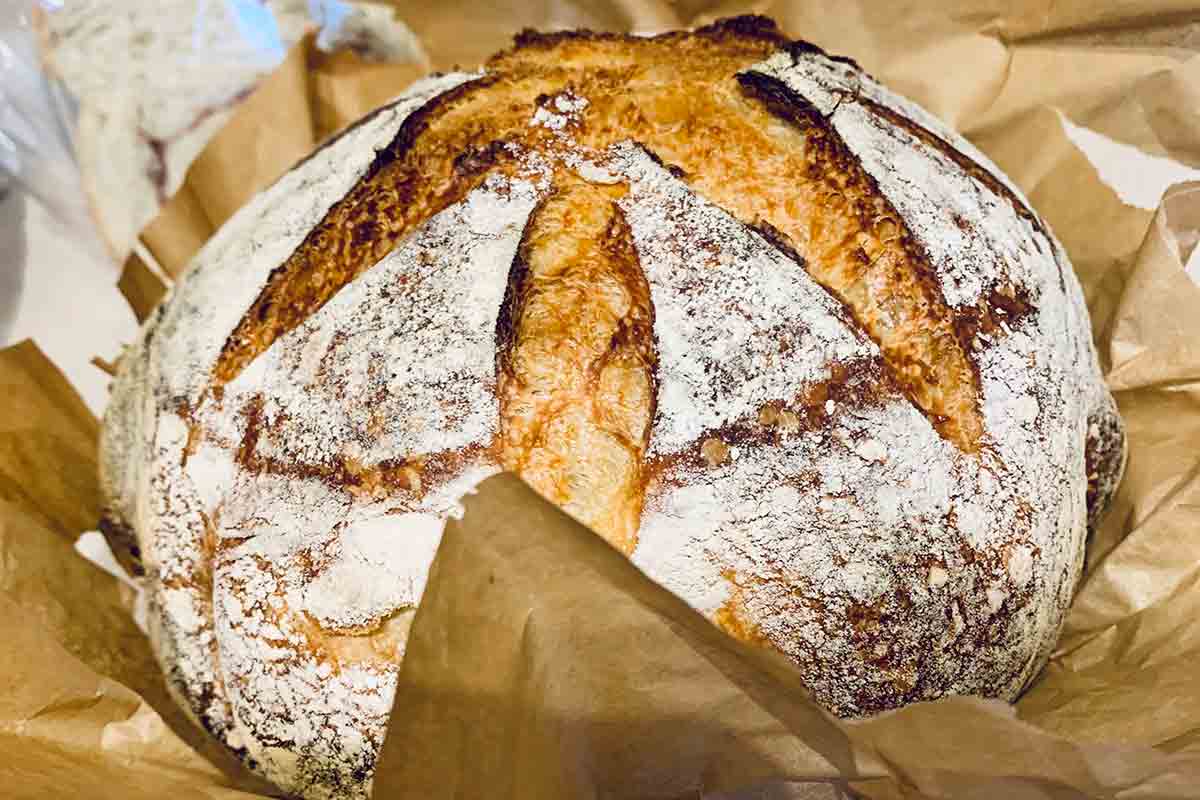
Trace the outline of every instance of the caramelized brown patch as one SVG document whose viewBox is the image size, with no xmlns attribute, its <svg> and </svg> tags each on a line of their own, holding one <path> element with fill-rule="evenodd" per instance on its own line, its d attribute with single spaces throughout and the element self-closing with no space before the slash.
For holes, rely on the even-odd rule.
<svg viewBox="0 0 1200 800">
<path fill-rule="evenodd" d="M 440 95 L 410 117 L 358 186 L 335 206 L 286 263 L 280 267 L 229 340 L 216 369 L 217 384 L 230 379 L 278 336 L 298 324 L 427 218 L 461 199 L 491 171 L 513 172 L 521 155 L 563 147 L 555 132 L 530 123 L 537 109 L 565 91 L 587 100 L 588 106 L 568 127 L 575 145 L 599 153 L 617 141 L 635 139 L 660 156 L 699 194 L 752 226 L 801 265 L 845 306 L 849 316 L 878 343 L 904 391 L 948 439 L 966 451 L 976 450 L 982 434 L 978 379 L 968 353 L 973 325 L 990 325 L 988 313 L 959 322 L 946 306 L 934 270 L 900 217 L 824 117 L 780 80 L 744 70 L 780 49 L 805 50 L 808 46 L 786 40 L 769 19 L 743 16 L 700 29 L 648 38 L 586 32 L 521 33 L 513 48 L 490 59 L 486 76 Z M 860 98 L 875 112 L 938 150 L 991 190 L 1008 199 L 1022 216 L 1041 224 L 1003 184 L 935 134 L 876 103 Z"/>
<path fill-rule="evenodd" d="M 690 449 L 648 460 L 645 470 L 648 483 L 667 480 L 671 483 L 686 480 L 688 475 L 718 467 L 726 463 L 724 457 L 716 463 L 705 451 L 705 443 L 715 440 L 727 448 L 777 447 L 785 444 L 788 438 L 801 432 L 825 429 L 833 418 L 849 409 L 861 410 L 873 407 L 899 394 L 900 388 L 887 364 L 878 358 L 865 358 L 848 362 L 838 362 L 831 365 L 830 376 L 827 380 L 804 387 L 793 399 L 768 403 L 751 417 L 701 432 Z"/>
<path fill-rule="evenodd" d="M 1025 288 L 1011 285 L 1002 285 L 993 288 L 976 306 L 957 309 L 954 322 L 961 341 L 968 347 L 974 346 L 976 339 L 981 335 L 992 336 L 1017 326 L 1035 310 L 1029 292 Z"/>
<path fill-rule="evenodd" d="M 639 140 L 702 196 L 747 223 L 841 300 L 845 316 L 881 345 L 885 364 L 872 366 L 880 391 L 900 388 L 948 439 L 967 451 L 978 448 L 982 424 L 977 406 L 978 378 L 962 344 L 1028 312 L 1028 298 L 999 288 L 977 313 L 954 318 L 941 296 L 935 274 L 897 213 L 828 123 L 806 100 L 775 79 L 741 71 L 788 44 L 768 20 L 739 18 L 691 34 L 675 33 L 651 39 L 592 33 L 521 34 L 515 48 L 490 60 L 488 76 L 444 94 L 410 117 L 358 186 L 332 210 L 270 282 L 228 343 L 217 369 L 217 381 L 229 379 L 279 335 L 299 323 L 424 220 L 463 197 L 491 171 L 515 172 L 524 153 L 559 154 L 565 129 L 576 146 L 598 154 L 618 140 Z M 611 498 L 579 513 L 621 545 L 631 547 L 641 501 L 618 499 L 637 491 L 653 402 L 653 347 L 648 290 L 613 200 L 621 189 L 589 185 L 558 168 L 555 195 L 542 204 L 527 229 L 498 328 L 502 460 L 567 508 L 591 495 Z M 330 464 L 295 467 L 358 492 L 417 491 L 422 480 L 414 462 L 359 468 L 335 459 Z M 715 432 L 738 440 L 780 436 L 822 424 L 826 403 L 847 387 L 867 385 L 837 375 L 791 407 L 779 407 L 776 425 Z M 531 123 L 537 110 L 553 111 L 556 96 L 584 97 L 588 105 L 553 131 Z M 920 126 L 904 125 L 959 163 L 966 158 Z M 595 396 L 617 374 L 637 398 Z M 963 167 L 995 191 L 1005 190 L 985 169 Z M 252 412 L 241 458 L 254 451 L 256 423 Z M 614 311 L 617 294 L 640 310 Z M 867 396 L 845 396 L 840 402 L 870 402 Z M 605 442 L 594 446 L 579 439 L 585 433 Z M 285 469 L 259 461 L 257 470 Z"/>
<path fill-rule="evenodd" d="M 439 95 L 406 119 L 392 143 L 379 153 L 364 177 L 347 196 L 336 203 L 288 260 L 271 274 L 263 290 L 226 343 L 213 375 L 219 384 L 233 379 L 245 366 L 281 335 L 307 319 L 354 277 L 380 260 L 409 232 L 436 213 L 457 202 L 482 181 L 487 171 L 503 162 L 504 150 L 480 141 L 484 123 L 477 117 L 473 124 L 466 117 L 477 115 L 477 100 L 497 79 L 486 76 Z M 514 127 L 518 123 L 512 113 L 497 115 Z"/>
<path fill-rule="evenodd" d="M 515 49 L 491 59 L 488 75 L 441 94 L 408 118 L 389 147 L 380 153 L 360 183 L 331 209 L 288 260 L 273 272 L 262 292 L 229 339 L 213 373 L 218 384 L 230 381 L 274 340 L 310 316 L 354 277 L 383 258 L 401 239 L 433 215 L 462 199 L 491 170 L 503 167 L 519 149 L 503 147 L 520 141 L 537 149 L 547 133 L 528 126 L 538 99 L 578 83 L 595 93 L 623 94 L 627 82 L 635 78 L 657 84 L 678 77 L 678 58 L 682 57 L 693 88 L 712 73 L 729 74 L 767 56 L 783 39 L 768 20 L 739 19 L 711 26 L 693 34 L 675 33 L 653 39 L 589 33 L 522 34 Z M 615 117 L 601 133 L 607 144 L 622 138 L 623 120 Z M 584 54 L 597 55 L 587 42 L 612 42 L 615 46 L 590 62 Z"/>
<path fill-rule="evenodd" d="M 731 592 L 729 597 L 713 615 L 713 621 L 725 632 L 748 644 L 771 647 L 771 641 L 758 624 L 747 618 L 745 597 L 746 589 L 742 584 L 736 571 L 728 568 L 721 571 L 721 575 L 729 585 Z"/>
<path fill-rule="evenodd" d="M 500 403 L 500 462 L 552 501 L 601 534 L 624 553 L 632 552 L 640 519 L 643 490 L 642 460 L 648 445 L 655 398 L 653 320 L 649 288 L 634 251 L 631 232 L 615 202 L 624 187 L 596 187 L 564 173 L 558 175 L 554 192 L 535 211 L 526 227 L 498 324 L 497 380 Z"/>
<path fill-rule="evenodd" d="M 407 494 L 414 503 L 431 491 L 464 471 L 466 467 L 480 460 L 485 450 L 479 445 L 458 449 L 424 454 L 408 458 L 390 459 L 373 464 L 363 464 L 350 457 L 334 453 L 324 462 L 310 463 L 264 455 L 257 446 L 264 433 L 263 397 L 255 395 L 241 411 L 247 425 L 237 446 L 236 462 L 248 473 L 258 475 L 286 475 L 296 478 L 320 481 L 357 497 L 379 499 Z"/>
<path fill-rule="evenodd" d="M 760 192 L 747 195 L 765 206 L 753 219 L 762 219 L 793 242 L 813 278 L 843 302 L 884 353 L 906 393 L 925 414 L 937 422 L 940 432 L 965 451 L 977 449 L 983 425 L 977 406 L 979 391 L 975 370 L 960 343 L 934 271 L 901 218 L 823 116 L 808 101 L 775 78 L 748 71 L 736 78 L 745 94 L 775 118 L 786 121 L 796 133 L 776 133 L 774 158 L 762 160 L 778 175 L 792 178 L 793 200 L 769 205 L 774 198 Z M 761 121 L 756 127 L 769 130 Z"/>
</svg>

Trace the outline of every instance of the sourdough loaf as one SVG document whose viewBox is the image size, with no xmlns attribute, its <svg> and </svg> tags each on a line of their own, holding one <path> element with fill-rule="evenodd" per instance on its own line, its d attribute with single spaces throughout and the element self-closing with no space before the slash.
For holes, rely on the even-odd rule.
<svg viewBox="0 0 1200 800">
<path fill-rule="evenodd" d="M 982 154 L 923 110 L 883 88 L 850 61 L 784 38 L 768 20 L 740 17 L 692 32 L 641 38 L 589 33 L 525 34 L 478 72 L 431 76 L 327 145 L 250 203 L 211 240 L 123 358 L 105 424 L 102 465 L 111 538 L 127 543 L 143 568 L 154 644 L 175 692 L 202 724 L 285 790 L 306 797 L 365 797 L 408 631 L 445 518 L 480 478 L 512 469 L 732 635 L 780 650 L 796 663 L 816 699 L 839 715 L 859 715 L 956 692 L 1013 699 L 1047 661 L 1080 572 L 1086 534 L 1113 494 L 1125 457 L 1121 423 L 1100 375 L 1081 291 L 1062 248 L 1021 194 Z"/>
</svg>

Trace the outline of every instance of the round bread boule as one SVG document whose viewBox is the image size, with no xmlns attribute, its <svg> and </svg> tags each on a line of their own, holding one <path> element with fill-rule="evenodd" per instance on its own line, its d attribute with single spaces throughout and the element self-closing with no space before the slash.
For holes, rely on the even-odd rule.
<svg viewBox="0 0 1200 800">
<path fill-rule="evenodd" d="M 643 38 L 589 33 L 525 34 L 478 72 L 430 77 L 323 148 L 250 203 L 210 241 L 123 359 L 105 422 L 102 465 L 110 533 L 140 552 L 155 648 L 175 692 L 201 723 L 287 792 L 309 798 L 366 797 L 408 631 L 445 518 L 478 479 L 502 469 L 515 472 L 732 635 L 778 649 L 796 662 L 816 700 L 840 715 L 860 715 L 954 692 L 1013 699 L 1047 662 L 1081 569 L 1085 538 L 1115 489 L 1125 453 L 1121 423 L 1100 375 L 1080 289 L 1063 250 L 1023 197 L 983 155 L 920 108 L 886 90 L 852 63 L 783 37 L 768 20 L 737 17 L 700 30 Z"/>
</svg>

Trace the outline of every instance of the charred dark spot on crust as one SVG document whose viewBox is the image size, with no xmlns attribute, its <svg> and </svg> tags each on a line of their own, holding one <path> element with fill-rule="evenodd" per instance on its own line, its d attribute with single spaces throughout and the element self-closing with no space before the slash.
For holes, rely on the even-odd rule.
<svg viewBox="0 0 1200 800">
<path fill-rule="evenodd" d="M 121 520 L 114 514 L 105 512 L 98 521 L 98 529 L 105 539 L 121 566 L 132 575 L 141 576 L 145 574 L 145 569 L 141 559 L 141 552 L 137 542 L 136 533 L 132 527 Z"/>
<path fill-rule="evenodd" d="M 870 605 L 852 602 L 847 609 L 847 618 L 855 632 L 861 635 L 870 635 L 880 628 L 882 616 L 879 606 L 874 604 Z"/>
<path fill-rule="evenodd" d="M 789 40 L 784 47 L 792 57 L 795 62 L 808 55 L 815 55 L 823 57 L 831 61 L 848 65 L 857 71 L 865 73 L 861 66 L 852 58 L 839 55 L 832 55 L 817 45 L 803 40 Z"/>
<path fill-rule="evenodd" d="M 790 260 L 802 267 L 805 265 L 805 260 L 797 251 L 788 237 L 768 222 L 760 219 L 748 227 L 760 235 L 769 244 Z"/>
<path fill-rule="evenodd" d="M 785 49 L 794 43 L 781 32 L 773 19 L 760 15 L 741 15 L 721 19 L 692 31 L 670 31 L 650 37 L 640 37 L 624 33 L 600 32 L 584 29 L 543 32 L 528 28 L 521 30 L 514 38 L 512 48 L 496 57 L 502 57 L 518 50 L 547 50 L 566 42 L 585 42 L 636 43 L 648 41 L 663 43 L 693 38 L 701 38 L 717 43 L 754 42 Z"/>
<path fill-rule="evenodd" d="M 514 36 L 512 50 L 538 50 L 551 48 L 565 41 L 620 41 L 621 34 L 598 32 L 587 29 L 581 29 L 546 32 L 542 32 L 532 28 L 524 28 Z"/>
<path fill-rule="evenodd" d="M 774 19 L 761 15 L 740 15 L 721 19 L 695 30 L 694 35 L 719 41 L 723 41 L 731 39 L 756 40 L 782 48 L 789 46 L 794 43 L 782 33 Z"/>
<path fill-rule="evenodd" d="M 984 299 L 974 306 L 955 309 L 954 324 L 960 340 L 973 350 L 978 344 L 977 340 L 980 335 L 993 336 L 1003 331 L 1005 327 L 1009 330 L 1015 329 L 1036 310 L 1030 291 L 1023 286 L 1004 284 L 992 288 Z"/>
<path fill-rule="evenodd" d="M 758 72 L 748 71 L 737 74 L 736 79 L 744 95 L 759 102 L 774 116 L 803 129 L 814 128 L 822 130 L 826 134 L 830 133 L 823 116 L 810 101 L 778 79 Z"/>
<path fill-rule="evenodd" d="M 506 157 L 505 140 L 494 140 L 481 147 L 471 146 L 466 150 L 456 156 L 453 161 L 453 167 L 456 174 L 466 177 L 475 176 L 499 164 Z"/>
<path fill-rule="evenodd" d="M 1007 323 L 1012 326 L 1021 321 L 1034 311 L 1034 307 L 1029 290 L 1023 286 L 1001 285 L 992 289 L 989 293 L 987 301 L 994 315 L 1002 316 Z"/>
<path fill-rule="evenodd" d="M 360 179 L 360 183 L 367 182 L 387 166 L 397 161 L 408 151 L 412 149 L 420 137 L 438 116 L 469 96 L 496 83 L 500 79 L 493 75 L 486 75 L 479 78 L 463 83 L 435 96 L 406 118 L 390 144 L 379 152 L 364 176 Z"/>
</svg>

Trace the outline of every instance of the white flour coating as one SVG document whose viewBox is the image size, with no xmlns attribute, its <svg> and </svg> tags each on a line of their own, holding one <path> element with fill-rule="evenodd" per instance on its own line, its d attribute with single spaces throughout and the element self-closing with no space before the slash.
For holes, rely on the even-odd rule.
<svg viewBox="0 0 1200 800">
<path fill-rule="evenodd" d="M 831 122 L 833 127 L 904 220 L 918 242 L 922 245 L 939 277 L 943 297 L 952 308 L 978 304 L 986 292 L 1005 279 L 1013 264 L 1032 260 L 1041 265 L 1046 259 L 1044 236 L 1036 245 L 1032 243 L 1030 225 L 1018 226 L 1019 219 L 1011 204 L 962 170 L 939 151 L 886 120 L 856 100 L 863 87 L 858 71 L 846 64 L 813 54 L 801 55 L 795 67 L 789 54 L 778 54 L 752 70 L 778 78 L 807 99 Z M 864 94 L 878 101 L 890 94 L 874 83 Z M 1010 277 L 1025 284 L 1032 277 L 1028 268 Z M 905 105 L 880 103 L 903 113 L 916 105 L 906 101 Z"/>
<path fill-rule="evenodd" d="M 828 378 L 831 363 L 876 355 L 879 349 L 866 338 L 849 333 L 838 317 L 839 305 L 809 277 L 802 267 L 721 210 L 702 200 L 637 147 L 629 143 L 616 146 L 607 167 L 625 177 L 631 190 L 619 203 L 630 225 L 655 310 L 655 332 L 659 356 L 657 412 L 649 454 L 669 454 L 691 446 L 704 432 L 757 413 L 768 401 L 792 401 L 804 385 Z"/>
<path fill-rule="evenodd" d="M 958 151 L 983 168 L 1002 184 L 1029 210 L 1034 209 L 1024 194 L 983 152 L 937 117 L 918 104 L 901 95 L 892 92 L 856 66 L 820 53 L 809 51 L 792 54 L 781 52 L 774 55 L 761 64 L 755 66 L 753 70 L 778 77 L 785 75 L 796 76 L 806 83 L 806 97 L 824 113 L 829 113 L 846 94 L 863 96 L 913 121 L 954 147 Z"/>
<path fill-rule="evenodd" d="M 306 163 L 285 175 L 240 210 L 205 244 L 167 300 L 145 321 L 137 341 L 122 357 L 122 368 L 113 387 L 113 400 L 106 410 L 101 465 L 101 485 L 110 503 L 126 521 L 141 520 L 136 507 L 145 504 L 146 483 L 150 480 L 149 458 L 129 455 L 149 452 L 160 409 L 174 409 L 179 401 L 196 402 L 225 342 L 264 285 L 271 271 L 282 263 L 331 207 L 361 178 L 379 150 L 388 144 L 406 117 L 434 96 L 458 85 L 473 76 L 460 73 L 417 82 L 405 95 L 312 156 Z M 141 522 L 152 527 L 155 521 L 152 517 Z M 155 558 L 143 545 L 145 557 Z"/>
<path fill-rule="evenodd" d="M 1007 281 L 1046 301 L 1016 332 L 1003 323 L 1001 334 L 976 340 L 988 448 L 979 456 L 966 456 L 944 441 L 908 401 L 888 390 L 877 404 L 844 410 L 818 429 L 738 448 L 738 455 L 714 470 L 682 465 L 665 473 L 661 495 L 649 494 L 634 561 L 652 576 L 708 614 L 734 598 L 742 620 L 805 667 L 810 685 L 822 701 L 843 713 L 879 697 L 922 695 L 921 682 L 970 693 L 983 686 L 1011 699 L 1033 675 L 1053 641 L 1074 585 L 1085 528 L 1083 446 L 1095 379 L 1083 380 L 1094 358 L 1075 297 L 1063 297 L 1050 242 L 1004 200 L 967 176 L 960 167 L 905 132 L 880 127 L 877 117 L 846 99 L 832 115 L 833 126 L 885 188 L 912 229 L 920 232 L 947 295 L 961 303 L 979 303 L 983 286 Z M 764 401 L 795 396 L 836 362 L 872 354 L 827 306 L 794 300 L 777 308 L 730 276 L 749 272 L 756 287 L 767 280 L 754 272 L 759 259 L 789 263 L 764 241 L 748 237 L 731 218 L 697 200 L 682 183 L 645 156 L 628 158 L 620 169 L 634 184 L 623 202 L 655 301 L 659 356 L 659 414 L 649 450 L 656 455 L 678 451 L 712 428 L 738 421 L 752 427 Z M 753 346 L 739 342 L 739 330 L 782 331 L 789 324 L 820 332 L 784 368 L 770 361 L 772 338 L 759 333 Z M 735 345 L 676 346 L 694 322 L 699 336 L 729 334 Z M 952 640 L 921 620 L 958 619 Z M 872 621 L 867 632 L 843 624 L 857 613 Z M 1002 607 L 1010 618 L 999 634 L 988 628 Z M 760 391 L 764 370 L 779 382 L 769 394 Z M 685 290 L 712 276 L 696 302 Z M 718 319 L 703 320 L 705 308 L 732 310 Z M 804 95 L 808 83 L 790 74 L 789 85 Z M 994 561 L 1020 552 L 1018 569 Z M 972 222 L 968 233 L 947 216 L 951 212 Z M 672 276 L 668 298 L 656 274 Z"/>
<path fill-rule="evenodd" d="M 170 412 L 160 414 L 149 451 L 145 452 L 147 484 L 138 495 L 137 513 L 133 520 L 146 572 L 147 621 L 154 650 L 166 674 L 168 686 L 188 712 L 216 735 L 222 737 L 233 723 L 214 657 L 213 612 L 205 541 L 207 527 L 200 502 L 180 466 L 180 457 L 189 435 L 185 422 Z"/>
<path fill-rule="evenodd" d="M 265 284 L 270 272 L 283 263 L 328 210 L 360 180 L 379 150 L 388 144 L 406 117 L 431 98 L 474 77 L 464 72 L 418 81 L 402 97 L 312 155 L 301 167 L 289 172 L 239 210 L 202 248 L 167 298 L 144 323 L 137 342 L 122 357 L 122 370 L 113 386 L 113 399 L 105 413 L 105 435 L 115 446 L 102 448 L 101 481 L 105 493 L 127 520 L 133 518 L 132 507 L 144 479 L 145 459 L 125 457 L 131 447 L 148 448 L 147 430 L 152 435 L 157 407 L 173 407 L 181 401 L 195 404 L 228 337 Z M 255 235 L 260 231 L 272 231 L 270 236 Z"/>
<path fill-rule="evenodd" d="M 315 154 L 299 168 L 288 173 L 246 205 L 203 246 L 172 293 L 178 298 L 168 302 L 155 341 L 160 351 L 154 360 L 161 365 L 163 388 L 169 396 L 195 404 L 224 344 L 246 310 L 261 292 L 271 271 L 284 262 L 332 207 L 356 185 L 375 158 L 376 153 L 390 143 L 401 123 L 424 103 L 474 76 L 457 73 L 419 81 L 401 98 Z"/>
<path fill-rule="evenodd" d="M 558 132 L 564 131 L 571 123 L 578 122 L 584 109 L 590 104 L 587 100 L 570 92 L 564 92 L 557 95 L 547 104 L 539 106 L 530 121 L 531 126 L 545 127 L 550 130 Z"/>
<path fill-rule="evenodd" d="M 944 154 L 855 101 L 856 93 L 917 121 L 972 156 L 976 152 L 920 110 L 841 63 L 812 53 L 776 55 L 755 69 L 780 79 L 822 111 L 927 251 L 946 299 L 958 313 L 988 308 L 990 291 L 1011 287 L 1029 297 L 1030 313 L 976 334 L 968 353 L 979 370 L 985 436 L 979 453 L 965 453 L 946 441 L 887 377 L 879 350 L 788 254 L 703 200 L 631 142 L 596 155 L 570 138 L 589 101 L 567 90 L 544 100 L 529 122 L 552 132 L 543 153 L 509 143 L 519 178 L 496 177 L 427 223 L 254 361 L 217 396 L 203 392 L 222 346 L 266 282 L 422 103 L 472 77 L 461 74 L 431 79 L 279 181 L 215 236 L 123 361 L 105 424 L 104 485 L 112 511 L 137 531 L 146 566 L 152 636 L 174 692 L 207 727 L 287 791 L 309 798 L 365 798 L 391 703 L 400 655 L 446 517 L 459 511 L 459 496 L 497 469 L 486 451 L 499 426 L 494 370 L 496 319 L 525 220 L 562 162 L 597 184 L 629 184 L 620 202 L 654 301 L 659 390 L 649 455 L 654 468 L 633 562 L 699 610 L 771 643 L 800 664 L 816 697 L 842 713 L 962 691 L 1012 697 L 1045 661 L 1078 576 L 1086 518 L 1083 457 L 1088 414 L 1112 404 L 1098 374 L 1080 291 L 1058 245 Z M 726 443 L 705 455 L 700 441 L 714 438 Z"/>
<path fill-rule="evenodd" d="M 294 330 L 284 335 L 226 387 L 223 405 L 232 410 L 257 395 L 264 400 L 260 454 L 292 463 L 321 464 L 336 455 L 366 464 L 489 443 L 498 426 L 495 392 L 495 326 L 524 224 L 538 198 L 530 183 L 492 180 L 431 220 Z"/>
<path fill-rule="evenodd" d="M 369 776 L 395 681 L 394 669 L 341 670 L 325 702 L 342 709 L 326 724 L 299 725 L 291 718 L 299 698 L 324 683 L 319 671 L 328 659 L 293 613 L 303 611 L 326 631 L 356 632 L 417 604 L 446 518 L 463 492 L 495 468 L 482 463 L 456 475 L 431 475 L 414 468 L 428 494 L 403 492 L 378 499 L 329 485 L 326 480 L 238 467 L 232 458 L 248 419 L 238 411 L 257 399 L 262 405 L 255 455 L 289 467 L 326 465 L 336 455 L 365 466 L 490 443 L 498 425 L 494 384 L 496 320 L 523 227 L 538 197 L 529 183 L 497 179 L 488 180 L 460 203 L 433 217 L 391 253 L 295 329 L 284 335 L 227 386 L 220 402 L 209 400 L 195 414 L 206 435 L 187 465 L 223 540 L 251 537 L 219 560 L 216 572 L 220 667 L 238 727 L 238 739 L 269 778 L 306 796 L 319 796 L 323 786 L 353 786 L 356 769 Z M 272 603 L 270 591 L 284 592 L 285 603 Z M 286 638 L 287 647 L 261 641 Z"/>
<path fill-rule="evenodd" d="M 445 521 L 439 515 L 409 512 L 398 515 L 382 515 L 347 524 L 340 530 L 338 540 L 343 554 L 303 589 L 299 606 L 323 627 L 332 630 L 349 627 L 344 624 L 349 609 L 366 620 L 381 619 L 401 608 L 416 606 L 424 586 L 427 568 L 435 555 Z M 401 529 L 404 535 L 390 535 Z"/>
<path fill-rule="evenodd" d="M 143 325 L 138 341 L 122 356 L 123 368 L 114 385 L 113 399 L 105 413 L 105 436 L 122 445 L 102 449 L 101 486 L 119 509 L 131 509 L 146 460 L 124 456 L 137 439 L 154 429 L 155 407 L 173 407 L 182 401 L 192 406 L 199 398 L 224 344 L 247 309 L 262 290 L 271 271 L 284 262 L 331 207 L 355 185 L 373 161 L 376 152 L 388 144 L 406 117 L 429 99 L 472 78 L 470 74 L 458 73 L 416 82 L 403 96 L 313 155 L 302 166 L 286 174 L 240 209 L 200 250 L 170 294 Z"/>
<path fill-rule="evenodd" d="M 253 537 L 220 555 L 215 567 L 216 636 L 220 646 L 220 667 L 236 727 L 230 739 L 246 749 L 265 775 L 285 789 L 305 797 L 368 798 L 375 757 L 382 742 L 395 688 L 399 659 L 380 656 L 371 661 L 348 661 L 334 657 L 324 635 L 314 636 L 311 619 L 330 632 L 378 629 L 389 617 L 406 626 L 419 599 L 447 517 L 462 515 L 458 500 L 497 468 L 478 464 L 416 503 L 412 512 L 388 513 L 386 502 L 355 509 L 346 519 L 319 535 L 293 533 Z"/>
<path fill-rule="evenodd" d="M 911 192 L 913 183 L 931 184 L 920 170 L 928 167 L 962 185 L 963 171 L 927 145 L 918 146 L 912 134 L 882 123 L 877 117 L 867 121 L 857 103 L 845 104 L 846 96 L 862 96 L 918 124 L 984 169 L 1013 195 L 1025 211 L 1042 223 L 1023 191 L 983 152 L 920 105 L 887 89 L 872 77 L 849 64 L 818 53 L 808 52 L 794 55 L 779 53 L 754 69 L 768 75 L 804 82 L 806 97 L 825 114 L 833 111 L 837 129 L 858 127 L 860 138 L 876 136 L 871 129 L 881 128 L 899 141 L 874 145 L 887 150 L 889 155 L 903 157 L 903 149 L 910 144 L 931 164 L 908 164 L 909 186 L 898 188 L 897 193 Z M 968 198 L 976 198 L 980 208 L 961 208 L 959 213 L 981 229 L 977 235 L 986 236 L 1008 262 L 996 274 L 1003 277 L 1006 271 L 1026 286 L 1035 286 L 1047 279 L 1041 246 L 1048 240 L 1062 279 L 1058 288 L 1066 293 L 1066 302 L 1060 305 L 1061 314 L 1047 324 L 1061 325 L 1062 334 L 1070 343 L 1067 350 L 1077 352 L 1095 376 L 1099 374 L 1099 360 L 1092 346 L 1077 340 L 1091 328 L 1081 288 L 1062 245 L 1045 225 L 1036 234 L 1029 225 L 1017 222 L 1009 211 L 997 208 L 990 193 L 979 197 L 978 187 L 963 187 L 962 193 L 951 199 L 956 206 Z M 1087 381 L 1084 390 L 1090 394 L 1089 416 L 1116 418 L 1115 402 L 1101 379 Z M 891 173 L 901 171 L 885 157 L 875 177 L 893 178 Z M 955 269 L 954 262 L 965 260 L 953 253 L 945 255 L 947 272 Z M 910 207 L 904 219 L 912 226 L 911 214 L 922 215 L 922 209 Z M 843 104 L 857 118 L 851 122 L 841 117 Z M 1015 249 L 1011 237 L 1015 229 L 1020 232 Z M 936 220 L 931 220 L 926 230 L 936 230 Z M 1122 470 L 1116 470 L 1112 476 L 1115 484 Z M 940 201 L 932 203 L 935 210 L 941 208 Z M 985 257 L 985 265 L 995 258 Z"/>
<path fill-rule="evenodd" d="M 125 353 L 105 420 L 101 465 L 102 487 L 115 514 L 135 531 L 147 573 L 150 633 L 171 688 L 185 707 L 216 735 L 223 737 L 231 723 L 223 686 L 214 665 L 211 591 L 204 562 L 205 509 L 212 510 L 214 497 L 238 484 L 230 454 L 203 448 L 186 477 L 179 465 L 187 439 L 186 426 L 174 411 L 179 401 L 196 402 L 224 343 L 273 270 L 283 262 L 333 204 L 352 188 L 409 114 L 431 98 L 473 77 L 459 73 L 419 81 L 401 98 L 321 150 L 247 204 L 201 250 L 169 298 L 144 324 L 138 342 Z M 299 482 L 268 475 L 262 478 L 249 520 L 310 529 L 319 528 L 321 517 L 348 502 L 310 481 L 307 499 Z M 284 497 L 309 521 L 302 526 L 282 515 Z M 201 487 L 209 502 L 201 504 L 196 487 Z M 280 513 L 261 513 L 274 505 Z"/>
</svg>

